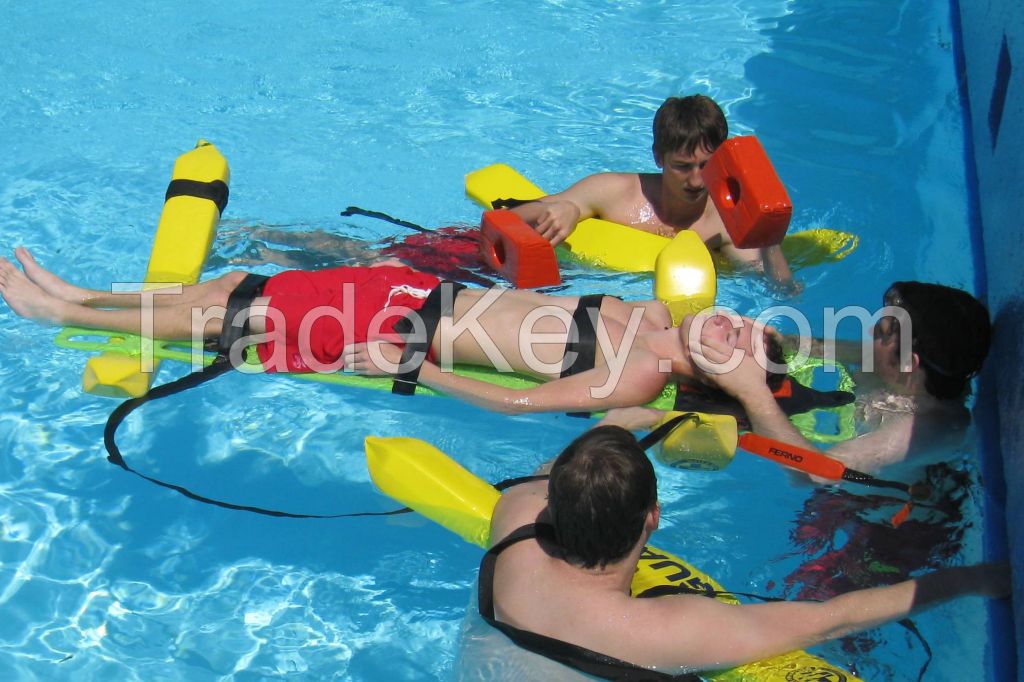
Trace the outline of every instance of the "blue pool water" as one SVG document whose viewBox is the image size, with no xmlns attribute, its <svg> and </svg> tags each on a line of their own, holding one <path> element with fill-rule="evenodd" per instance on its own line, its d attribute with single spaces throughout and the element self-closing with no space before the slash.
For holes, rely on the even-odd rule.
<svg viewBox="0 0 1024 682">
<path fill-rule="evenodd" d="M 827 305 L 875 305 L 888 281 L 915 278 L 971 288 L 973 274 L 966 214 L 962 132 L 947 5 L 851 1 L 823 3 L 743 0 L 699 6 L 681 2 L 329 3 L 91 3 L 85 8 L 46 0 L 9 5 L 0 28 L 0 220 L 4 254 L 25 243 L 46 265 L 94 288 L 142 275 L 172 161 L 202 136 L 217 144 L 232 164 L 232 196 L 207 275 L 222 274 L 247 254 L 249 231 L 266 224 L 382 240 L 398 228 L 337 215 L 351 203 L 431 226 L 476 222 L 480 213 L 463 194 L 463 174 L 494 161 L 508 162 L 550 191 L 599 170 L 651 170 L 649 120 L 665 96 L 703 91 L 725 106 L 733 134 L 758 134 L 793 196 L 796 228 L 827 225 L 861 234 L 861 247 L 841 264 L 801 271 L 806 291 L 794 304 L 809 314 Z M 101 427 L 115 402 L 81 393 L 82 354 L 52 346 L 53 331 L 18 319 L 4 306 L 0 320 L 0 679 L 257 679 L 422 680 L 451 677 L 459 667 L 459 639 L 480 553 L 444 531 L 413 518 L 324 521 L 277 520 L 204 507 L 118 471 L 102 460 Z M 135 416 L 122 429 L 122 446 L 138 468 L 228 500 L 314 513 L 389 509 L 369 483 L 361 450 L 365 435 L 416 435 L 432 441 L 489 481 L 529 472 L 581 431 L 585 423 L 556 414 L 509 419 L 443 400 L 414 400 L 264 377 L 230 376 Z M 728 470 L 707 475 L 659 469 L 664 516 L 658 544 L 679 552 L 734 589 L 795 595 L 802 586 L 784 581 L 823 557 L 793 539 L 832 523 L 836 553 L 877 530 L 884 512 L 809 494 L 769 464 L 741 456 Z M 984 610 L 978 601 L 942 607 L 917 621 L 934 654 L 926 680 L 985 679 Z M 922 645 L 896 625 L 822 648 L 816 652 L 873 680 L 914 680 L 926 657 Z M 966 517 L 920 563 L 977 560 L 981 521 L 975 482 L 965 488 Z M 568 270 L 568 292 L 611 291 L 636 298 L 650 294 L 648 278 Z M 724 279 L 719 301 L 752 313 L 776 300 L 751 279 Z M 950 455 L 974 482 L 973 442 Z M 847 557 L 847 573 L 873 561 Z M 182 370 L 166 366 L 161 382 Z"/>
</svg>

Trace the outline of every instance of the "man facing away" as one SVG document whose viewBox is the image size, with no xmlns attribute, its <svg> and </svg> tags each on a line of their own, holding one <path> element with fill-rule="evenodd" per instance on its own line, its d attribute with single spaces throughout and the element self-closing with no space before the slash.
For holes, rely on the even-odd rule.
<svg viewBox="0 0 1024 682">
<path fill-rule="evenodd" d="M 992 564 L 944 569 L 899 584 L 851 592 L 823 602 L 774 602 L 751 605 L 729 605 L 700 595 L 684 594 L 637 599 L 630 596 L 630 586 L 642 549 L 660 522 L 654 469 L 630 432 L 616 425 L 600 425 L 576 439 L 554 460 L 548 479 L 516 485 L 505 492 L 494 511 L 491 529 L 492 546 L 481 568 L 481 612 L 492 603 L 497 622 L 556 641 L 537 648 L 529 635 L 519 641 L 515 631 L 510 636 L 521 646 L 550 656 L 553 650 L 574 665 L 610 676 L 645 668 L 671 672 L 725 668 L 774 656 L 907 616 L 945 600 L 970 595 L 1001 597 L 1009 593 L 1009 566 Z"/>
<path fill-rule="evenodd" d="M 670 97 L 659 108 L 653 122 L 653 155 L 661 173 L 598 173 L 584 178 L 562 192 L 520 205 L 512 209 L 554 245 L 563 242 L 583 219 L 600 218 L 668 237 L 686 229 L 695 231 L 711 250 L 719 252 L 732 262 L 745 267 L 763 269 L 768 277 L 784 289 L 794 290 L 795 284 L 787 262 L 779 246 L 741 249 L 734 245 L 704 184 L 701 172 L 715 150 L 728 137 L 728 126 L 721 108 L 711 99 L 702 95 Z"/>
</svg>

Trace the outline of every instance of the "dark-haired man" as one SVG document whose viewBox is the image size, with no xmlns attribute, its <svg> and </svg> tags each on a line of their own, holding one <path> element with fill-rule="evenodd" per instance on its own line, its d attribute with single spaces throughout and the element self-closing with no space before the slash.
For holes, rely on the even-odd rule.
<svg viewBox="0 0 1024 682">
<path fill-rule="evenodd" d="M 862 472 L 875 473 L 904 463 L 916 473 L 929 454 L 943 454 L 954 439 L 961 439 L 970 416 L 963 404 L 972 378 L 980 371 L 989 348 L 992 333 L 988 312 L 976 298 L 961 290 L 937 284 L 910 281 L 894 283 L 885 293 L 873 329 L 870 353 L 865 350 L 861 342 L 837 342 L 834 358 L 845 365 L 856 367 L 858 436 L 829 449 L 829 453 Z M 798 446 L 814 448 L 782 413 L 770 393 L 764 390 L 764 368 L 744 359 L 734 370 L 719 374 L 710 368 L 732 354 L 732 350 L 711 338 L 693 349 L 696 363 L 704 369 L 708 380 L 741 402 L 755 432 Z M 825 355 L 826 347 L 815 341 L 812 354 Z"/>
<path fill-rule="evenodd" d="M 728 136 L 728 126 L 722 109 L 710 98 L 703 95 L 692 95 L 685 97 L 669 97 L 658 110 L 653 121 L 653 156 L 661 173 L 598 173 L 584 178 L 565 190 L 516 207 L 512 209 L 554 245 L 563 242 L 580 221 L 589 218 L 600 218 L 669 237 L 684 229 L 695 231 L 711 250 L 719 252 L 735 263 L 764 270 L 776 282 L 787 289 L 794 286 L 790 270 L 779 246 L 745 249 L 735 247 L 713 202 L 709 200 L 701 172 L 715 150 Z"/>
<path fill-rule="evenodd" d="M 1009 592 L 1009 568 L 1004 565 L 986 565 L 945 569 L 895 585 L 852 592 L 824 602 L 779 602 L 738 606 L 691 594 L 638 599 L 630 597 L 630 586 L 642 549 L 659 523 L 656 477 L 652 466 L 630 432 L 616 425 L 599 426 L 577 438 L 555 460 L 548 479 L 521 484 L 506 490 L 495 509 L 491 529 L 492 546 L 481 567 L 481 611 L 485 618 L 493 614 L 498 626 L 519 645 L 603 677 L 645 679 L 645 668 L 666 672 L 724 668 L 774 656 L 907 616 L 944 600 L 969 595 L 1000 597 Z"/>
</svg>

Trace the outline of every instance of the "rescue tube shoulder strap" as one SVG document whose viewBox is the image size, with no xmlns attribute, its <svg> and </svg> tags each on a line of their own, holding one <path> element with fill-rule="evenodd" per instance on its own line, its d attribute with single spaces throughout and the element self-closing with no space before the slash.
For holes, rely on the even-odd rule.
<svg viewBox="0 0 1024 682">
<path fill-rule="evenodd" d="M 646 668 L 561 640 L 518 628 L 497 620 L 495 616 L 493 593 L 494 571 L 498 555 L 508 547 L 526 539 L 541 539 L 554 543 L 554 530 L 549 524 L 529 524 L 517 529 L 487 551 L 482 559 L 480 568 L 478 600 L 480 616 L 489 624 L 500 631 L 518 646 L 588 674 L 611 680 L 637 681 L 658 680 L 677 680 L 683 682 L 699 682 L 699 676 L 692 674 L 674 675 Z"/>
</svg>

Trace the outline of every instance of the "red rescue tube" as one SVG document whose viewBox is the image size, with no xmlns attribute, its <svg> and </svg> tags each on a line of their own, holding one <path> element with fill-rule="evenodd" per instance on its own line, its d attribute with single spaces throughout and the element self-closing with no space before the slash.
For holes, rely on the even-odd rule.
<svg viewBox="0 0 1024 682">
<path fill-rule="evenodd" d="M 758 139 L 752 135 L 727 139 L 713 154 L 701 172 L 709 195 L 714 203 L 733 242 L 738 248 L 753 248 L 780 244 L 786 234 L 792 215 L 792 202 Z"/>
<path fill-rule="evenodd" d="M 515 213 L 508 210 L 492 210 L 483 212 L 481 227 L 481 253 L 488 265 L 501 274 L 517 288 L 531 288 L 554 285 L 562 283 L 554 249 L 548 241 L 541 236 Z"/>
</svg>

